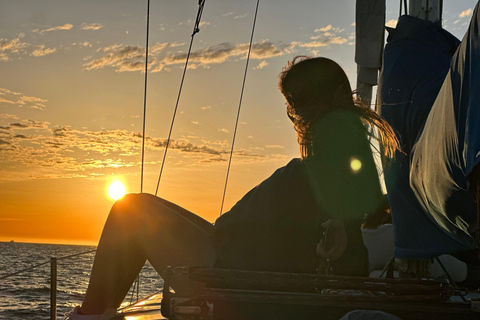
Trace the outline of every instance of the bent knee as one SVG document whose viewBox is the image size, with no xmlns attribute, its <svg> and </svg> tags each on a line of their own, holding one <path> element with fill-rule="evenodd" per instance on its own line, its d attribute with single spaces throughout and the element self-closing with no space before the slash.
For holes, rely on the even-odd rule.
<svg viewBox="0 0 480 320">
<path fill-rule="evenodd" d="M 148 213 L 151 211 L 162 211 L 165 207 L 165 203 L 169 201 L 167 201 L 151 194 L 143 193 L 130 193 L 125 195 L 121 198 L 116 201 L 112 207 L 112 211 L 120 211 L 124 213 L 128 213 L 129 212 L 134 213 L 137 215 L 141 215 L 141 213 Z"/>
<path fill-rule="evenodd" d="M 126 194 L 121 198 L 115 201 L 114 205 L 112 206 L 124 206 L 145 201 L 146 201 L 147 197 L 147 194 L 141 193 L 130 193 Z"/>
<path fill-rule="evenodd" d="M 116 201 L 112 207 L 112 211 L 137 211 L 146 206 L 156 197 L 150 194 L 142 193 L 130 193 L 125 195 Z"/>
</svg>

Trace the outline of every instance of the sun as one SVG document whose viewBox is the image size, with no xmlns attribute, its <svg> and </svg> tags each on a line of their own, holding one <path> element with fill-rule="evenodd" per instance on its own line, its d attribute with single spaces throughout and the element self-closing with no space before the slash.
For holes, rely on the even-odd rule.
<svg viewBox="0 0 480 320">
<path fill-rule="evenodd" d="M 115 181 L 111 183 L 108 188 L 108 194 L 113 200 L 117 200 L 124 196 L 126 192 L 126 189 L 122 182 L 118 181 Z"/>
</svg>

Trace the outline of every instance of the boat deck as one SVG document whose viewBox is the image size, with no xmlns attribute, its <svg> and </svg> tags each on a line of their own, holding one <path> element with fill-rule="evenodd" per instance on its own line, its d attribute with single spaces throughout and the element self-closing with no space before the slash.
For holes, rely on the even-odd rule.
<svg viewBox="0 0 480 320">
<path fill-rule="evenodd" d="M 110 320 L 166 320 L 167 318 L 163 317 L 161 313 L 161 302 L 163 298 L 162 292 L 160 291 L 132 305 L 120 310 L 118 315 Z"/>
<path fill-rule="evenodd" d="M 208 286 L 196 296 L 187 298 L 179 297 L 172 293 L 164 294 L 159 292 L 122 310 L 111 320 L 146 320 L 177 319 L 213 320 L 298 319 L 312 319 L 337 320 L 349 311 L 356 310 L 379 310 L 396 315 L 403 320 L 417 320 L 434 319 L 438 320 L 461 319 L 480 319 L 480 291 L 462 292 L 462 296 L 458 295 L 460 291 L 442 282 L 427 280 L 415 280 L 360 278 L 260 272 L 249 272 L 234 270 L 208 269 L 197 269 L 193 271 L 186 271 L 192 279 L 209 281 Z M 161 314 L 162 300 L 165 311 Z"/>
</svg>

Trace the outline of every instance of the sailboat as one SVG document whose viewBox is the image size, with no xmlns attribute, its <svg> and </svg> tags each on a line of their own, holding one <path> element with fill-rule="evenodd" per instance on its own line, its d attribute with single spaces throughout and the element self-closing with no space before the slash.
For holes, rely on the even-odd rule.
<svg viewBox="0 0 480 320">
<path fill-rule="evenodd" d="M 376 312 L 384 312 L 401 319 L 478 319 L 480 315 L 480 295 L 455 286 L 451 281 L 439 281 L 427 279 L 400 279 L 391 277 L 383 278 L 340 277 L 326 274 L 303 274 L 264 272 L 174 266 L 167 268 L 162 276 L 165 281 L 163 291 L 122 310 L 113 319 L 299 319 L 339 319 L 349 312 L 364 310 L 373 317 Z M 364 99 L 370 100 L 372 96 L 372 88 L 376 83 L 383 56 L 383 21 L 374 17 L 379 14 L 378 6 L 366 6 L 376 1 L 357 1 L 357 30 L 372 27 L 361 24 L 380 20 L 380 31 L 376 34 L 378 40 L 362 39 L 357 35 L 357 62 L 359 66 L 358 88 L 364 93 Z M 175 277 L 185 277 L 205 283 L 206 287 L 196 295 L 191 297 L 178 296 L 168 288 L 170 283 Z M 428 19 L 442 14 L 442 1 L 431 1 L 411 0 L 409 14 L 419 18 Z M 393 274 L 393 264 L 387 264 L 384 271 Z M 361 46 L 368 47 L 370 51 L 365 54 Z M 371 51 L 377 51 L 372 57 Z"/>
</svg>

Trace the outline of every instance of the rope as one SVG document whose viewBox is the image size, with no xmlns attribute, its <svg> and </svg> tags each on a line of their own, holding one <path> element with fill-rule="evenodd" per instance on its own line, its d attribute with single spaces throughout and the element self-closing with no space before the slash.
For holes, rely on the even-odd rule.
<svg viewBox="0 0 480 320">
<path fill-rule="evenodd" d="M 220 211 L 220 216 L 222 214 L 228 181 L 231 164 L 234 147 L 240 114 L 243 97 L 244 90 L 246 79 L 252 46 L 254 33 L 256 24 L 258 10 L 259 4 L 259 0 L 257 0 L 254 18 L 253 23 L 248 52 L 245 69 L 242 86 L 239 103 L 235 125 L 229 160 L 224 188 L 221 206 Z"/>
<path fill-rule="evenodd" d="M 144 90 L 143 116 L 143 125 L 142 144 L 141 177 L 141 183 L 140 192 L 143 193 L 144 175 L 145 145 L 146 123 L 146 112 L 147 90 L 148 68 L 148 59 L 149 39 L 149 35 L 150 13 L 150 0 L 147 0 L 147 11 L 146 34 L 146 46 L 145 67 Z"/>
<path fill-rule="evenodd" d="M 49 263 L 52 261 L 50 260 L 44 262 L 25 269 L 0 277 L 0 280 L 2 280 L 10 277 L 16 275 L 29 271 Z M 70 255 L 58 258 L 57 257 L 57 261 L 66 259 L 81 255 L 94 252 L 97 250 L 95 249 L 96 250 L 92 250 L 75 254 Z"/>
<path fill-rule="evenodd" d="M 188 63 L 195 34 L 200 31 L 199 26 L 201 18 L 203 11 L 205 0 L 199 0 L 199 6 L 196 19 L 194 26 L 188 51 L 185 64 L 178 94 L 170 128 L 168 136 L 166 143 L 165 150 L 163 157 L 155 194 L 157 196 L 162 175 L 164 167 L 165 161 L 169 146 L 174 123 L 182 90 L 186 72 L 187 71 Z"/>
<path fill-rule="evenodd" d="M 455 289 L 459 287 L 457 285 L 450 275 L 448 271 L 442 262 L 439 258 L 440 257 L 435 257 L 435 259 L 438 263 L 442 269 L 448 280 L 448 284 L 453 288 Z M 458 296 L 465 302 L 467 302 L 466 298 L 459 292 Z"/>
</svg>

